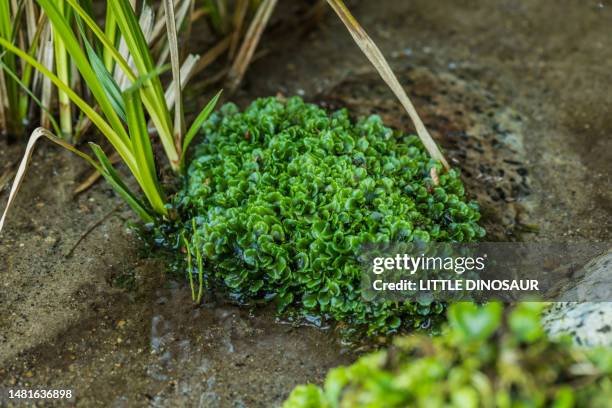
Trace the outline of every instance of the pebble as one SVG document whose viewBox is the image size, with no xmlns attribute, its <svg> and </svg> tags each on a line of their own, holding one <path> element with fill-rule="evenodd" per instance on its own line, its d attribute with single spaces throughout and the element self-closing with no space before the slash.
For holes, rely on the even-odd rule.
<svg viewBox="0 0 612 408">
<path fill-rule="evenodd" d="M 44 240 L 44 242 L 50 245 L 55 245 L 57 242 L 57 238 L 56 238 L 52 236 L 47 236 Z"/>
<path fill-rule="evenodd" d="M 612 251 L 608 251 L 603 254 L 594 258 L 575 274 L 576 278 L 573 286 L 565 289 L 556 303 L 552 303 L 545 312 L 542 319 L 543 325 L 548 334 L 553 338 L 568 334 L 576 344 L 589 347 L 596 346 L 612 346 L 612 302 L 608 301 L 611 297 L 611 293 Z"/>
<path fill-rule="evenodd" d="M 568 334 L 576 345 L 588 347 L 603 346 L 612 347 L 612 302 L 562 302 L 560 303 L 553 303 L 544 314 L 542 320 L 543 325 L 547 333 L 553 338 L 557 338 Z"/>
</svg>

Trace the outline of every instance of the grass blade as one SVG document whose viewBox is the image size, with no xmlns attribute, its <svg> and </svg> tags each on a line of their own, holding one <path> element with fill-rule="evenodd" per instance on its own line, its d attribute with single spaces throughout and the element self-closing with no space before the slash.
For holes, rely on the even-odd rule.
<svg viewBox="0 0 612 408">
<path fill-rule="evenodd" d="M 137 176 L 140 181 L 141 186 L 149 202 L 157 213 L 165 215 L 167 211 L 164 204 L 163 193 L 157 177 L 153 153 L 146 126 L 146 122 L 138 87 L 133 87 L 123 94 L 130 137 L 132 144 L 132 152 L 134 153 L 139 169 L 139 175 Z"/>
<path fill-rule="evenodd" d="M 116 49 L 113 43 L 79 4 L 77 0 L 66 0 L 73 8 L 75 12 L 100 41 L 104 47 L 104 51 L 117 63 L 121 71 L 115 70 L 115 74 L 121 72 L 131 83 L 137 80 L 135 69 L 141 76 L 149 78 L 149 82 L 140 90 L 143 102 L 154 124 L 168 158 L 172 167 L 178 169 L 179 156 L 174 145 L 171 127 L 170 114 L 165 102 L 161 82 L 157 76 L 148 76 L 155 68 L 144 35 L 133 11 L 131 4 L 125 0 L 117 0 L 109 4 L 114 23 L 122 35 L 119 50 Z M 134 66 L 134 70 L 122 55 L 120 49 L 124 46 L 129 51 L 130 59 Z M 120 88 L 125 85 L 122 79 L 118 84 Z"/>
<path fill-rule="evenodd" d="M 36 42 L 36 32 L 41 28 L 38 26 L 37 19 L 38 21 L 36 9 L 34 5 L 34 0 L 25 0 L 26 27 L 29 41 L 30 45 Z"/>
<path fill-rule="evenodd" d="M 60 12 L 51 0 L 38 0 L 48 17 L 54 28 L 55 32 L 59 34 L 67 50 L 78 69 L 83 79 L 92 93 L 101 109 L 108 121 L 108 124 L 102 124 L 91 118 L 94 123 L 103 127 L 100 130 L 111 135 L 109 140 L 114 144 L 112 139 L 116 136 L 120 138 L 124 146 L 128 141 L 128 136 L 119 117 L 115 111 L 97 77 L 71 28 L 67 23 Z M 60 82 L 64 85 L 69 87 L 68 83 L 60 79 Z M 63 88 L 58 86 L 59 90 L 67 93 Z M 105 132 L 103 128 L 109 128 L 110 132 Z M 125 153 L 118 148 L 119 154 Z M 83 108 L 83 113 L 87 113 Z"/>
<path fill-rule="evenodd" d="M 57 26 L 53 24 L 54 42 L 54 51 L 56 74 L 61 81 L 67 84 L 71 84 L 70 77 L 70 63 L 68 51 L 64 42 L 63 37 L 59 32 L 61 26 Z M 72 140 L 72 111 L 70 99 L 66 93 L 60 89 L 58 95 L 60 122 L 60 126 L 62 131 L 62 135 L 68 140 Z M 56 0 L 56 9 L 59 14 L 66 24 L 69 24 L 66 7 L 65 0 Z"/>
<path fill-rule="evenodd" d="M 119 121 L 119 130 L 124 132 L 124 136 L 120 136 L 100 115 L 71 89 L 70 86 L 64 83 L 55 75 L 37 61 L 21 50 L 15 47 L 0 37 L 0 45 L 4 46 L 7 50 L 14 53 L 22 59 L 33 66 L 52 82 L 57 87 L 66 93 L 71 99 L 92 121 L 114 146 L 130 168 L 135 165 L 133 158 L 131 155 L 126 142 L 129 142 L 129 137 Z"/>
<path fill-rule="evenodd" d="M 181 90 L 183 90 L 188 82 L 194 74 L 195 69 L 200 57 L 192 54 L 190 54 L 185 60 L 182 65 L 180 71 L 180 82 Z M 164 97 L 167 105 L 169 109 L 172 109 L 176 100 L 175 91 L 176 86 L 174 79 L 169 85 L 166 90 Z"/>
<path fill-rule="evenodd" d="M 174 140 L 175 147 L 179 155 L 181 154 L 182 142 L 185 127 L 182 97 L 180 60 L 178 46 L 178 40 L 174 9 L 173 0 L 163 0 L 168 38 L 168 44 L 170 51 L 170 55 L 174 85 L 175 89 L 174 94 L 175 99 Z"/>
<path fill-rule="evenodd" d="M 77 23 L 85 49 L 93 70 L 97 75 L 103 88 L 108 96 L 109 100 L 115 111 L 124 122 L 126 122 L 126 117 L 125 108 L 120 88 L 110 73 L 107 69 L 105 64 L 93 48 L 86 36 L 82 21 L 79 16 L 77 19 Z"/>
<path fill-rule="evenodd" d="M 441 162 L 447 170 L 451 168 L 422 122 L 412 103 L 380 50 L 377 46 L 350 12 L 342 0 L 327 0 L 330 5 L 347 28 L 354 40 L 399 100 L 407 112 L 415 126 L 417 133 L 423 144 L 432 158 Z"/>
<path fill-rule="evenodd" d="M 209 116 L 215 107 L 222 92 L 223 91 L 219 91 L 209 102 L 199 114 L 194 121 L 191 126 L 185 137 L 184 144 L 182 148 L 181 163 L 181 167 L 184 168 L 184 162 L 187 150 L 190 144 L 194 138 L 200 130 L 204 122 Z"/>
<path fill-rule="evenodd" d="M 237 56 L 232 65 L 228 74 L 228 81 L 230 90 L 234 91 L 242 80 L 251 61 L 262 34 L 266 26 L 277 3 L 277 0 L 264 0 L 257 10 L 257 12 L 250 25 Z"/>
<path fill-rule="evenodd" d="M 195 252 L 198 269 L 198 293 L 195 301 L 197 305 L 200 304 L 202 300 L 203 292 L 203 274 L 204 270 L 203 265 L 203 259 L 200 248 L 201 244 L 200 245 L 198 231 L 196 227 L 195 217 L 192 221 L 192 225 L 194 233 L 193 237 L 195 241 Z"/>
<path fill-rule="evenodd" d="M 88 143 L 101 164 L 97 168 L 100 173 L 113 188 L 128 204 L 144 222 L 148 223 L 153 221 L 153 217 L 141 201 L 136 198 L 136 197 L 123 182 L 108 158 L 99 145 L 93 143 Z"/>
<path fill-rule="evenodd" d="M 66 0 L 85 24 L 94 34 L 102 44 L 104 46 L 105 58 L 105 65 L 106 63 L 106 59 L 109 58 L 119 64 L 120 69 L 125 73 L 131 81 L 136 80 L 136 75 L 130 67 L 125 58 L 123 58 L 115 46 L 115 37 L 114 37 L 116 29 L 112 30 L 112 35 L 108 37 L 91 17 L 79 4 L 77 0 Z M 116 18 L 113 17 L 112 21 L 113 21 L 116 28 Z M 109 12 L 113 16 L 112 12 L 107 11 L 107 16 Z"/>
<path fill-rule="evenodd" d="M 19 105 L 19 88 L 17 83 L 10 78 L 3 77 L 4 88 L 0 94 L 4 98 L 0 102 L 0 109 L 4 110 L 3 116 L 6 123 L 6 127 L 9 132 L 14 135 L 21 133 L 21 121 Z M 9 0 L 0 0 L 0 37 L 4 39 L 8 42 L 13 43 L 13 25 L 11 13 L 11 8 Z M 13 54 L 8 53 L 2 57 L 4 62 L 13 72 L 17 72 L 17 63 Z"/>
<path fill-rule="evenodd" d="M 106 13 L 105 26 L 105 34 L 109 41 L 112 46 L 111 49 L 115 49 L 117 28 L 117 24 L 111 7 L 107 7 Z M 114 63 L 113 56 L 111 55 L 109 47 L 104 47 L 103 52 L 103 60 L 106 68 L 109 72 L 113 72 Z"/>
<path fill-rule="evenodd" d="M 148 48 L 148 44 L 142 32 L 132 8 L 127 0 L 117 0 L 109 3 L 117 20 L 118 26 L 129 49 L 138 73 L 143 77 L 154 70 L 155 66 Z M 147 106 L 148 112 L 157 130 L 164 149 L 172 167 L 178 170 L 179 156 L 175 146 L 170 117 L 170 113 L 166 105 L 160 79 L 156 77 L 151 77 L 142 89 L 143 101 Z"/>
<path fill-rule="evenodd" d="M 77 0 L 66 0 L 87 26 L 102 43 L 106 52 L 108 53 L 131 82 L 136 81 L 135 70 L 141 77 L 145 77 L 155 69 L 147 41 L 142 31 L 139 23 L 134 13 L 132 6 L 128 0 L 116 0 L 107 4 L 112 10 L 113 20 L 121 34 L 120 50 L 116 49 L 114 44 L 98 26 L 96 22 L 80 7 Z M 178 170 L 180 158 L 174 142 L 171 117 L 164 95 L 160 80 L 156 77 L 151 77 L 148 83 L 140 90 L 143 103 L 156 129 L 165 151 L 167 157 L 173 169 Z M 122 43 L 128 49 L 134 68 L 134 70 L 121 54 Z M 118 81 L 120 88 L 123 82 Z"/>
<path fill-rule="evenodd" d="M 28 55 L 35 56 L 38 51 L 39 47 L 42 42 L 41 37 L 46 26 L 46 16 L 41 15 L 35 30 L 30 37 L 30 45 L 28 51 Z M 32 66 L 24 62 L 22 69 L 21 82 L 28 88 L 32 82 L 33 72 Z M 30 94 L 21 95 L 20 104 L 20 116 L 23 118 L 27 118 L 29 105 Z M 30 18 L 27 14 L 28 23 L 27 24 L 29 33 L 30 29 Z M 29 7 L 25 9 L 29 11 Z M 45 108 L 49 108 L 48 104 Z M 28 14 L 33 12 L 32 10 Z"/>
<path fill-rule="evenodd" d="M 2 231 L 8 212 L 14 201 L 22 183 L 35 146 L 37 142 L 40 138 L 45 137 L 55 143 L 69 150 L 78 155 L 90 163 L 95 168 L 102 172 L 102 168 L 88 155 L 82 152 L 63 140 L 54 135 L 46 129 L 37 127 L 31 135 L 29 140 L 23 157 L 17 170 L 13 184 L 11 188 L 6 206 L 0 219 L 0 233 Z"/>
<path fill-rule="evenodd" d="M 187 264 L 188 276 L 191 292 L 192 299 L 194 302 L 196 298 L 193 280 L 192 268 L 193 270 L 191 252 L 189 243 L 185 237 L 183 232 L 181 236 L 181 237 L 181 238 L 185 247 L 187 256 Z"/>
<path fill-rule="evenodd" d="M 150 37 L 147 39 L 150 45 L 150 48 L 156 50 L 155 54 L 157 55 L 157 64 L 164 64 L 170 52 L 168 45 L 167 37 L 162 35 L 166 30 L 167 32 L 166 25 L 165 13 L 157 12 L 157 20 Z M 175 24 L 177 28 L 177 32 L 180 32 L 182 26 L 186 23 L 188 27 L 184 36 L 184 40 L 188 37 L 189 31 L 189 27 L 191 23 L 190 14 L 194 5 L 194 0 L 178 0 L 174 2 L 175 4 Z"/>
<path fill-rule="evenodd" d="M 4 71 L 7 74 L 17 83 L 18 83 L 26 94 L 47 114 L 56 133 L 61 134 L 61 130 L 58 124 L 52 116 L 45 105 L 43 103 L 27 86 L 24 82 L 21 81 L 17 75 L 8 68 L 0 57 L 0 66 Z"/>
<path fill-rule="evenodd" d="M 38 59 L 45 68 L 50 72 L 53 68 L 53 54 L 54 50 L 53 43 L 53 37 L 51 28 L 49 24 L 45 24 L 44 32 L 42 36 L 40 49 L 39 50 Z M 39 71 L 37 71 L 34 77 L 34 87 L 35 89 L 40 86 L 41 101 L 44 106 L 51 106 L 53 94 L 53 85 L 50 79 L 46 77 Z M 42 110 L 41 115 L 41 126 L 48 129 L 52 119 L 52 115 Z"/>
<path fill-rule="evenodd" d="M 5 104 L 8 99 L 5 80 L 4 71 L 0 69 L 0 130 L 1 128 L 0 134 L 4 134 L 8 127 L 6 112 L 5 111 L 7 107 Z"/>
</svg>

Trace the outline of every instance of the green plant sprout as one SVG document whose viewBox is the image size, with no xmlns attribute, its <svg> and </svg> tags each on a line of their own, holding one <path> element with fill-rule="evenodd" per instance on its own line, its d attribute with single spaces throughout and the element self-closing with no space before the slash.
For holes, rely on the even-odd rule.
<svg viewBox="0 0 612 408">
<path fill-rule="evenodd" d="M 465 202 L 463 188 L 456 171 L 437 176 L 448 165 L 428 133 L 382 55 L 340 0 L 328 0 L 367 56 L 394 91 L 414 121 L 422 144 L 414 137 L 398 135 L 399 141 L 390 140 L 389 131 L 373 118 L 355 126 L 342 113 L 330 118 L 322 111 L 293 98 L 287 104 L 287 112 L 272 99 L 256 102 L 246 116 L 233 115 L 234 126 L 242 128 L 248 122 L 247 137 L 268 134 L 257 148 L 275 157 L 278 167 L 263 179 L 269 196 L 255 195 L 255 202 L 245 204 L 244 215 L 254 211 L 258 219 L 233 223 L 228 232 L 239 237 L 245 227 L 251 235 L 251 241 L 238 240 L 242 258 L 235 264 L 222 231 L 212 231 L 198 219 L 197 228 L 193 228 L 188 256 L 196 255 L 200 288 L 195 298 L 202 300 L 203 262 L 224 260 L 216 271 L 230 288 L 252 295 L 271 292 L 276 296 L 281 310 L 294 303 L 301 303 L 306 311 L 370 325 L 370 330 L 394 330 L 403 323 L 417 325 L 442 311 L 441 305 L 405 305 L 387 304 L 374 307 L 361 302 L 358 289 L 348 299 L 339 293 L 356 288 L 357 267 L 353 255 L 360 244 L 383 239 L 472 241 L 485 234 L 477 223 L 479 215 L 477 204 Z M 170 167 L 177 173 L 185 168 L 185 152 L 216 104 L 219 94 L 204 108 L 186 132 L 184 125 L 176 19 L 172 1 L 162 1 L 174 84 L 165 93 L 159 75 L 163 69 L 153 58 L 148 40 L 129 0 L 116 0 L 108 5 L 105 30 L 101 29 L 92 18 L 91 3 L 74 0 L 37 0 L 53 31 L 56 73 L 5 38 L 0 38 L 0 46 L 39 72 L 57 88 L 60 101 L 60 132 L 65 136 L 72 131 L 70 102 L 76 106 L 110 143 L 132 173 L 146 199 L 141 201 L 121 179 L 100 146 L 89 143 L 99 164 L 97 168 L 144 222 L 158 221 L 168 217 L 168 199 L 160 183 L 147 126 L 147 116 L 160 140 Z M 276 0 L 254 2 L 256 12 L 229 75 L 233 88 L 244 73 L 263 30 L 275 7 Z M 298 213 L 281 214 L 281 224 L 264 204 L 267 200 L 280 201 L 279 191 L 285 188 L 294 200 L 305 199 L 309 184 L 323 176 L 329 182 L 341 173 L 338 196 L 322 190 L 321 202 L 307 201 Z M 282 185 L 286 180 L 273 181 L 276 176 L 294 171 L 286 160 L 296 154 L 292 149 L 297 149 L 312 161 L 298 164 L 316 174 L 313 180 L 297 180 L 306 191 L 292 191 Z M 207 178 L 203 190 L 186 196 L 201 214 L 207 214 L 210 205 L 226 206 L 221 222 L 240 206 L 228 207 L 237 197 L 225 197 L 226 202 L 206 201 Z M 280 146 L 270 144 L 286 136 L 274 134 L 275 129 L 284 129 L 285 122 L 275 123 L 277 116 L 290 115 L 297 133 L 305 132 L 305 140 L 283 141 Z M 224 153 L 239 156 L 240 140 L 231 134 L 224 139 L 209 133 L 211 153 L 223 145 Z M 84 98 L 72 90 L 72 70 L 87 84 L 91 97 Z M 20 184 L 33 144 L 29 146 L 9 198 L 8 209 Z M 236 4 L 234 27 L 238 34 L 248 6 L 243 0 Z M 321 280 L 312 274 L 326 260 L 335 259 L 330 275 Z M 227 15 L 224 2 L 210 1 L 207 6 L 221 19 Z M 369 207 L 382 205 L 381 194 L 397 204 L 396 210 L 381 207 L 374 211 Z M 318 122 L 331 124 L 322 137 L 309 127 Z M 377 160 L 378 169 L 365 168 L 354 160 Z M 342 154 L 342 160 L 334 164 L 321 154 Z M 365 204 L 367 209 L 351 224 L 352 213 Z M 345 208 L 342 220 L 329 216 L 328 211 L 340 212 L 343 204 Z M 57 141 L 49 132 L 38 131 L 35 136 Z M 287 277 L 294 269 L 302 273 L 297 282 Z M 290 266 L 291 250 L 302 263 Z M 199 161 L 200 171 L 220 171 L 206 168 L 210 163 Z M 331 232 L 338 226 L 348 227 L 346 240 L 341 231 Z M 405 204 L 398 197 L 405 193 L 413 200 Z M 228 130 L 206 127 L 207 132 L 223 133 Z M 364 133 L 357 144 L 353 132 Z M 238 179 L 241 189 L 251 181 Z M 270 242 L 258 242 L 259 235 L 265 236 Z M 225 179 L 232 174 L 212 174 Z M 423 149 L 423 145 L 434 159 L 429 159 Z M 260 122 L 251 123 L 253 113 Z M 6 214 L 5 209 L 0 225 L 1 230 Z M 361 156 L 352 158 L 353 152 L 360 152 Z M 70 65 L 63 60 L 70 55 Z M 230 163 L 236 158 L 226 156 Z"/>
<path fill-rule="evenodd" d="M 56 72 L 59 79 L 66 84 L 71 84 L 71 60 L 69 57 L 68 50 L 65 44 L 61 32 L 60 34 L 54 23 L 53 28 L 53 38 Z M 70 141 L 72 138 L 72 108 L 69 96 L 62 89 L 58 89 L 59 115 L 62 137 Z M 69 26 L 71 19 L 71 10 L 67 5 L 66 0 L 57 0 L 55 3 L 57 11 Z"/>
<path fill-rule="evenodd" d="M 202 252 L 200 249 L 199 235 L 196 226 L 195 220 L 192 220 L 192 227 L 193 233 L 190 243 L 185 236 L 185 231 L 181 232 L 181 237 L 185 250 L 187 253 L 187 275 L 189 279 L 189 286 L 191 289 L 191 297 L 196 304 L 202 303 L 202 297 L 204 293 L 204 261 L 202 257 Z M 192 259 L 191 248 L 194 248 L 196 257 L 198 276 L 198 292 L 196 295 L 195 287 L 193 283 L 193 263 Z"/>
<path fill-rule="evenodd" d="M 363 356 L 351 366 L 334 368 L 328 374 L 323 387 L 312 385 L 298 386 L 284 403 L 282 408 L 348 408 L 352 407 L 375 408 L 424 407 L 433 408 L 452 407 L 463 408 L 490 407 L 509 408 L 513 407 L 600 408 L 608 407 L 612 396 L 612 348 L 583 349 L 572 345 L 569 341 L 555 341 L 547 338 L 539 322 L 543 304 L 526 303 L 518 304 L 503 320 L 501 304 L 493 303 L 480 307 L 470 303 L 458 303 L 449 307 L 448 316 L 449 322 L 441 336 L 431 337 L 420 335 L 395 338 L 392 347 Z"/>
<path fill-rule="evenodd" d="M 131 87 L 122 92 L 106 70 L 101 58 L 88 43 L 85 35 L 79 38 L 62 13 L 52 0 L 38 0 L 56 33 L 60 36 L 78 71 L 87 84 L 100 110 L 101 114 L 72 90 L 71 86 L 25 52 L 5 39 L 0 37 L 0 46 L 17 56 L 43 74 L 83 112 L 106 138 L 124 161 L 145 195 L 146 203 L 142 203 L 121 179 L 100 147 L 92 143 L 90 145 L 102 168 L 102 174 L 146 223 L 167 215 L 166 197 L 157 178 L 157 168 L 154 160 L 143 105 L 151 118 L 157 133 L 161 140 L 171 167 L 178 172 L 184 164 L 185 157 L 184 153 L 205 119 L 212 111 L 218 99 L 219 93 L 207 104 L 197 117 L 183 140 L 175 140 L 170 112 L 159 77 L 160 68 L 155 66 L 146 41 L 128 0 L 119 0 L 109 3 L 119 31 L 130 52 L 131 59 L 136 69 L 136 73 L 102 30 L 75 0 L 66 0 L 74 13 L 102 44 L 132 83 Z M 9 206 L 16 191 L 12 189 L 9 199 Z M 180 78 L 174 77 L 175 83 L 180 83 Z M 26 164 L 31 152 L 26 152 Z M 13 186 L 19 188 L 18 179 Z M 6 209 L 0 227 L 6 215 Z M 176 39 L 175 35 L 169 37 Z"/>
<path fill-rule="evenodd" d="M 42 114 L 40 122 L 43 127 L 55 125 L 51 119 L 57 110 L 60 128 L 56 133 L 71 143 L 77 143 L 90 124 L 88 116 L 75 115 L 73 103 L 67 93 L 61 89 L 57 89 L 57 105 L 53 105 L 52 85 L 51 81 L 33 70 L 31 64 L 17 64 L 14 54 L 0 46 L 1 61 L 0 85 L 0 128 L 12 136 L 19 136 L 31 118 L 33 102 L 40 107 Z M 38 1 L 26 0 L 15 2 L 4 0 L 0 3 L 0 36 L 25 52 L 58 77 L 63 83 L 71 85 L 72 90 L 90 104 L 97 102 L 90 99 L 79 70 L 74 68 L 74 61 L 67 48 L 63 34 L 57 30 L 57 24 L 50 23 L 46 11 Z M 156 67 L 162 66 L 175 47 L 170 47 L 168 36 L 162 35 L 167 12 L 161 8 L 156 11 L 144 1 L 138 21 Z M 91 44 L 84 44 L 89 55 L 91 50 L 97 54 L 100 49 L 102 63 L 110 75 L 122 91 L 133 81 L 113 59 L 113 51 L 101 45 L 97 38 L 89 32 L 82 31 L 79 40 Z M 65 21 L 67 27 L 83 29 L 82 24 L 83 15 L 79 16 L 73 8 L 76 3 L 84 11 L 89 19 L 93 19 L 93 3 L 89 0 L 74 2 L 63 0 L 53 2 L 58 15 Z M 104 23 L 107 39 L 126 61 L 132 58 L 119 27 L 114 8 L 108 7 Z M 190 19 L 192 0 L 176 1 L 176 14 L 173 7 L 169 10 L 175 24 L 171 32 L 175 31 Z M 197 56 L 189 55 L 184 62 L 184 74 L 180 81 L 182 87 L 192 74 Z M 170 107 L 177 98 L 168 98 Z"/>
<path fill-rule="evenodd" d="M 187 255 L 187 265 L 188 277 L 193 301 L 197 304 L 201 303 L 203 295 L 204 275 L 203 257 L 200 248 L 199 235 L 197 229 L 195 219 L 192 222 L 192 230 L 193 232 L 191 242 L 188 241 L 185 237 L 185 230 L 181 234 L 181 239 Z M 193 279 L 192 247 L 194 249 L 196 258 L 198 279 L 198 290 L 196 295 Z"/>
<path fill-rule="evenodd" d="M 480 216 L 477 204 L 466 200 L 463 186 L 456 169 L 440 175 L 437 186 L 431 176 L 431 169 L 443 170 L 440 162 L 430 159 L 418 138 L 389 129 L 375 116 L 353 123 L 345 110 L 330 114 L 319 107 L 293 97 L 284 102 L 273 97 L 255 100 L 244 112 L 239 112 L 234 104 L 226 104 L 203 125 L 204 140 L 197 150 L 189 167 L 185 186 L 175 197 L 174 204 L 185 227 L 185 236 L 198 234 L 198 239 L 190 242 L 192 254 L 201 249 L 207 270 L 231 290 L 248 297 L 275 297 L 280 311 L 297 303 L 306 314 L 324 316 L 370 327 L 371 331 L 395 330 L 402 324 L 413 328 L 438 315 L 444 310 L 440 304 L 367 303 L 361 298 L 360 279 L 362 268 L 358 260 L 361 246 L 370 243 L 425 241 L 471 242 L 480 239 L 485 231 L 477 224 Z"/>
<path fill-rule="evenodd" d="M 13 54 L 2 52 L 5 50 L 0 46 L 0 61 L 2 64 L 2 69 L 0 69 L 0 129 L 7 132 L 11 136 L 19 135 L 22 131 L 25 113 L 21 108 L 23 103 L 22 96 L 19 91 L 19 83 L 26 79 L 25 77 L 27 73 L 24 73 L 24 78 L 19 78 L 15 75 L 5 75 L 5 70 L 12 72 L 17 72 L 18 62 Z M 24 9 L 23 2 L 17 10 L 12 10 L 11 3 L 7 0 L 2 0 L 0 3 L 0 36 L 14 44 L 17 40 L 19 31 L 21 26 L 18 24 L 19 18 Z M 12 20 L 16 21 L 15 25 Z"/>
</svg>

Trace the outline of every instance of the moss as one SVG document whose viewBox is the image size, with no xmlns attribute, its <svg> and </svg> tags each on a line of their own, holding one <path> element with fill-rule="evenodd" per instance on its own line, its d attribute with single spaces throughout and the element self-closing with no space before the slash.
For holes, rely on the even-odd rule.
<svg viewBox="0 0 612 408">
<path fill-rule="evenodd" d="M 294 97 L 283 103 L 273 97 L 255 100 L 243 113 L 232 104 L 227 104 L 204 125 L 204 141 L 199 147 L 189 168 L 185 186 L 174 202 L 185 225 L 184 235 L 192 237 L 190 253 L 201 252 L 208 275 L 223 281 L 232 291 L 251 297 L 275 298 L 280 311 L 296 304 L 303 313 L 368 325 L 372 331 L 395 330 L 399 325 L 417 326 L 443 311 L 439 304 L 425 305 L 363 302 L 360 291 L 361 267 L 357 259 L 362 245 L 369 243 L 407 242 L 412 240 L 465 242 L 478 240 L 485 232 L 477 223 L 480 216 L 477 203 L 466 201 L 463 185 L 457 171 L 443 172 L 440 164 L 430 159 L 417 137 L 401 133 L 385 127 L 377 115 L 353 123 L 345 109 L 329 114 L 321 108 Z M 430 174 L 435 167 L 439 175 L 439 183 L 435 186 Z"/>
<path fill-rule="evenodd" d="M 420 335 L 396 338 L 392 347 L 362 357 L 352 366 L 333 369 L 328 375 L 323 388 L 312 385 L 296 387 L 282 408 L 383 407 L 462 407 L 607 407 L 612 396 L 612 349 L 580 349 L 565 341 L 550 341 L 545 335 L 539 323 L 541 305 L 524 303 L 518 306 L 510 313 L 504 324 L 500 304 L 490 304 L 482 308 L 466 303 L 450 306 L 449 323 L 442 336 L 432 338 Z"/>
</svg>

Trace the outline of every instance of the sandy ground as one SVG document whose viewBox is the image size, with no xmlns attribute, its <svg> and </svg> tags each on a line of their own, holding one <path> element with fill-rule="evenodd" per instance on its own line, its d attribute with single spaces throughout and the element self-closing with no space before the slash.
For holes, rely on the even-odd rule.
<svg viewBox="0 0 612 408">
<path fill-rule="evenodd" d="M 86 165 L 68 154 L 48 145 L 36 151 L 34 162 L 0 242 L 0 388 L 73 388 L 79 406 L 149 406 L 266 407 L 278 405 L 297 382 L 321 381 L 327 368 L 353 360 L 354 353 L 344 349 L 332 331 L 281 324 L 267 308 L 239 308 L 211 298 L 202 308 L 192 308 L 186 289 L 166 277 L 163 264 L 142 251 L 142 246 L 126 224 L 133 217 L 104 182 L 74 199 L 72 189 L 89 171 Z M 462 168 L 469 194 L 480 199 L 491 240 L 611 240 L 611 126 L 612 96 L 608 88 L 612 66 L 612 3 L 605 1 L 403 1 L 352 1 L 353 11 L 388 57 L 435 137 L 440 140 L 452 162 Z M 389 124 L 410 129 L 407 119 L 335 17 L 329 12 L 313 33 L 275 35 L 274 28 L 264 40 L 268 53 L 254 64 L 239 92 L 231 98 L 243 105 L 255 96 L 296 94 L 331 107 L 348 106 L 357 114 L 380 113 Z M 0 170 L 19 155 L 22 145 L 0 145 Z M 104 218 L 102 222 L 67 256 L 85 230 Z"/>
</svg>

